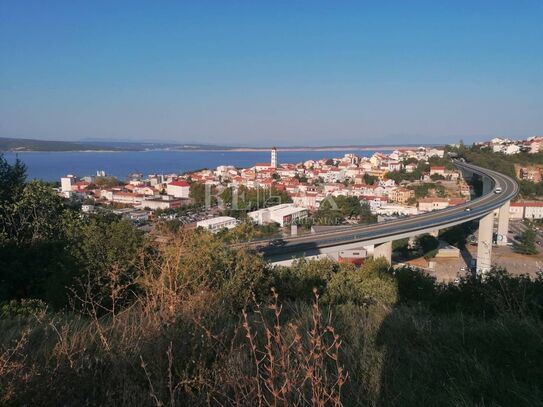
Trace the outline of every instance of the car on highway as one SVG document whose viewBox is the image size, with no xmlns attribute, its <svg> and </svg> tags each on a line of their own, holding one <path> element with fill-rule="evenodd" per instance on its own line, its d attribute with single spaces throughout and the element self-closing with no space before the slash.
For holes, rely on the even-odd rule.
<svg viewBox="0 0 543 407">
<path fill-rule="evenodd" d="M 502 188 L 501 187 L 497 187 L 496 189 L 495 187 L 494 193 L 496 194 L 500 194 L 502 192 Z"/>
<path fill-rule="evenodd" d="M 469 212 L 472 210 L 470 209 L 472 208 L 468 207 L 464 209 L 464 211 Z"/>
</svg>

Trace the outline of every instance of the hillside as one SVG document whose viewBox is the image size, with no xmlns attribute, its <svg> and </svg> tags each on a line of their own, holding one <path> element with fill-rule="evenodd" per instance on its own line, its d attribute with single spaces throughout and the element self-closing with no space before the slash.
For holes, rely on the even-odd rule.
<svg viewBox="0 0 543 407">
<path fill-rule="evenodd" d="M 91 150 L 95 151 L 112 150 L 118 149 L 114 147 L 105 147 L 97 145 L 74 142 L 29 139 L 15 138 L 0 138 L 0 151 L 76 151 Z"/>
</svg>

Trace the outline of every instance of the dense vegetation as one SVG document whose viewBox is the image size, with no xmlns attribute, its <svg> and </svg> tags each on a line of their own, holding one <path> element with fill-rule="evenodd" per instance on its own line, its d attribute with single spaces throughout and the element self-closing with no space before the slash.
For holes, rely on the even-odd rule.
<svg viewBox="0 0 543 407">
<path fill-rule="evenodd" d="M 361 268 L 329 261 L 299 261 L 290 267 L 270 267 L 258 256 L 225 243 L 224 236 L 199 232 L 175 231 L 163 243 L 144 238 L 130 224 L 113 217 L 82 217 L 41 183 L 24 183 L 24 165 L 7 166 L 0 159 L 0 203 L 1 247 L 0 281 L 2 301 L 0 308 L 0 405 L 164 405 L 289 406 L 293 405 L 452 406 L 538 406 L 543 400 L 543 277 L 512 276 L 502 270 L 494 270 L 484 278 L 464 276 L 456 284 L 441 284 L 425 274 L 407 268 L 392 270 L 384 260 L 369 261 Z M 448 237 L 461 239 L 462 233 L 452 230 Z"/>
</svg>

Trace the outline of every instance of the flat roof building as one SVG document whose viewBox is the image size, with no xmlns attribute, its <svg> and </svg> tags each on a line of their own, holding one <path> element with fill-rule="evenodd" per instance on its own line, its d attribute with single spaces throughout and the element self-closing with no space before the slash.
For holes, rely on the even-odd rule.
<svg viewBox="0 0 543 407">
<path fill-rule="evenodd" d="M 282 204 L 261 209 L 248 213 L 248 216 L 256 223 L 260 225 L 273 222 L 277 223 L 282 227 L 294 223 L 299 220 L 307 218 L 308 214 L 308 210 L 305 208 L 297 207 L 292 204 Z"/>
<path fill-rule="evenodd" d="M 220 216 L 213 218 L 209 219 L 200 221 L 197 222 L 197 227 L 201 227 L 212 232 L 212 233 L 216 233 L 224 229 L 231 229 L 237 226 L 238 221 L 235 218 L 226 216 Z"/>
</svg>

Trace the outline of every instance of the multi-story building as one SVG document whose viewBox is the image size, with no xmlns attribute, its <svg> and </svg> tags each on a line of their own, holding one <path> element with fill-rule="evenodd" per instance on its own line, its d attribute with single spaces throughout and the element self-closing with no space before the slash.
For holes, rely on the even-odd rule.
<svg viewBox="0 0 543 407">
<path fill-rule="evenodd" d="M 178 181 L 173 181 L 167 184 L 166 192 L 167 194 L 177 198 L 189 198 L 190 192 L 190 185 L 188 182 L 181 180 L 176 180 Z"/>
<path fill-rule="evenodd" d="M 397 203 L 403 204 L 407 203 L 410 199 L 415 197 L 415 192 L 412 190 L 405 188 L 401 187 L 395 189 L 388 194 L 389 198 L 393 201 Z"/>
<path fill-rule="evenodd" d="M 72 187 L 75 183 L 76 180 L 74 175 L 68 175 L 64 177 L 61 177 L 61 191 L 64 192 L 70 192 L 72 191 Z"/>
</svg>

